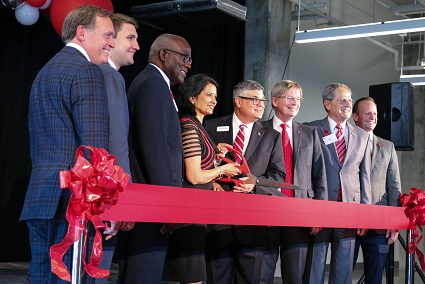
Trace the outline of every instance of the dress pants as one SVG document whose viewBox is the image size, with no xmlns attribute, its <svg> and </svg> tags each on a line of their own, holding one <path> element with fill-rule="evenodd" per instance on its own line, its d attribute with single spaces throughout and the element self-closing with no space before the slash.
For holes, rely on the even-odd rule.
<svg viewBox="0 0 425 284">
<path fill-rule="evenodd" d="M 368 284 L 382 284 L 382 279 L 383 271 L 385 266 L 387 255 L 389 251 L 389 247 L 387 244 L 387 240 L 384 234 L 379 234 L 374 230 L 372 229 L 367 232 L 365 236 L 361 237 L 357 236 L 356 241 L 354 260 L 354 266 L 356 263 L 360 247 L 361 246 L 363 254 L 364 264 L 365 282 Z"/>
<path fill-rule="evenodd" d="M 308 272 L 310 269 L 310 274 L 309 283 L 314 284 L 323 284 L 325 279 L 326 260 L 329 244 L 331 244 L 331 258 L 329 280 L 329 284 L 352 284 L 352 273 L 356 235 L 356 229 L 325 228 L 317 234 L 311 238 L 312 245 L 309 248 L 309 254 L 311 254 L 311 263 L 308 262 L 306 269 Z"/>
<path fill-rule="evenodd" d="M 308 273 L 305 274 L 310 229 L 305 227 L 270 227 L 268 230 L 268 244 L 266 250 L 264 251 L 263 262 L 261 273 L 261 284 L 274 284 L 274 276 L 278 255 L 280 252 L 281 264 L 281 271 L 282 279 L 284 284 L 293 284 L 308 283 Z"/>
<path fill-rule="evenodd" d="M 231 229 L 212 233 L 207 233 L 207 248 L 206 252 L 207 266 L 207 283 L 212 284 L 228 284 L 232 283 L 239 284 L 256 284 L 260 283 L 261 266 L 262 266 L 264 246 L 249 246 L 240 244 L 234 236 L 232 228 Z M 221 238 L 220 234 L 227 235 L 229 242 L 223 243 L 217 243 L 216 240 Z"/>
<path fill-rule="evenodd" d="M 29 231 L 31 254 L 31 260 L 27 277 L 26 282 L 34 284 L 41 283 L 57 284 L 62 283 L 70 283 L 61 279 L 53 273 L 51 271 L 50 252 L 50 246 L 54 244 L 60 243 L 66 234 L 68 227 L 68 222 L 65 220 L 40 220 L 28 220 L 26 221 Z M 71 271 L 72 259 L 72 246 L 65 254 L 62 259 L 67 268 Z"/>
</svg>

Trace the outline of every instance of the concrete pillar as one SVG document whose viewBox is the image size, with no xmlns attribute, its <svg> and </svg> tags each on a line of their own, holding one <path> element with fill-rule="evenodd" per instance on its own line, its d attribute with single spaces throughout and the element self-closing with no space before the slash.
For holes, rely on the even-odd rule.
<svg viewBox="0 0 425 284">
<path fill-rule="evenodd" d="M 247 80 L 255 80 L 264 86 L 265 90 L 265 95 L 269 102 L 266 108 L 263 118 L 265 120 L 272 116 L 271 109 L 271 97 L 270 92 L 273 85 L 282 79 L 283 74 L 289 51 L 291 36 L 291 11 L 290 0 L 246 0 L 245 5 L 247 8 L 247 17 L 245 33 L 245 59 L 244 78 Z"/>
</svg>

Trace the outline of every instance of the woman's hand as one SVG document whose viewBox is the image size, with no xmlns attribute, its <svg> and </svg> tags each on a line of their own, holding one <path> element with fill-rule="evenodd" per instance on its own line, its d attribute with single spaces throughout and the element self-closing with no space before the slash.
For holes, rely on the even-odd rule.
<svg viewBox="0 0 425 284">
<path fill-rule="evenodd" d="M 223 170 L 223 174 L 224 176 L 233 177 L 237 175 L 242 173 L 236 166 L 239 164 L 235 163 L 229 163 L 222 166 L 220 166 Z"/>
<path fill-rule="evenodd" d="M 216 156 L 216 160 L 220 160 L 225 157 L 225 156 L 228 152 L 227 147 L 233 148 L 232 147 L 230 144 L 224 143 L 218 143 L 217 148 L 219 149 L 219 153 Z"/>
</svg>

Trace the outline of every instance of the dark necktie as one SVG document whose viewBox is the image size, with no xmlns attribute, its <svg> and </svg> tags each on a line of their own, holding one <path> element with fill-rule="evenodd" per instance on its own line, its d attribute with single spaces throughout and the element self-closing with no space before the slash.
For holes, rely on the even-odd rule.
<svg viewBox="0 0 425 284">
<path fill-rule="evenodd" d="M 239 151 L 241 152 L 239 153 L 243 153 L 245 137 L 244 128 L 245 130 L 246 125 L 242 124 L 239 126 L 239 130 L 235 139 L 234 143 L 233 148 Z M 238 154 L 235 154 L 235 161 L 240 164 L 241 164 L 242 160 L 242 156 L 241 158 Z"/>
<path fill-rule="evenodd" d="M 288 133 L 286 130 L 287 126 L 286 122 L 285 123 L 281 124 L 282 129 L 282 143 L 283 149 L 284 159 L 286 174 L 285 182 L 293 184 L 293 180 L 292 159 L 292 149 Z M 293 197 L 295 195 L 294 194 L 293 190 L 287 189 L 281 189 L 282 193 L 289 197 Z"/>
<path fill-rule="evenodd" d="M 337 140 L 335 143 L 336 148 L 340 165 L 342 165 L 344 161 L 346 153 L 346 145 L 344 137 L 342 130 L 342 128 L 340 124 L 337 124 L 336 127 L 338 129 L 336 134 Z M 342 201 L 342 188 L 340 184 L 338 191 L 338 201 Z"/>
</svg>

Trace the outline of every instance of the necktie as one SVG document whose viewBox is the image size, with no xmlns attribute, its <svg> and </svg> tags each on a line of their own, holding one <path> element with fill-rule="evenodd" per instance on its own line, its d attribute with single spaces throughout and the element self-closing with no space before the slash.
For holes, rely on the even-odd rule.
<svg viewBox="0 0 425 284">
<path fill-rule="evenodd" d="M 293 182 L 292 160 L 292 149 L 288 133 L 286 132 L 287 125 L 288 124 L 284 123 L 282 125 L 281 123 L 282 131 L 282 142 L 284 158 L 285 167 L 286 173 L 286 177 L 285 181 L 292 184 Z M 293 190 L 287 189 L 281 189 L 282 193 L 289 197 L 293 197 L 295 195 L 294 194 Z"/>
<path fill-rule="evenodd" d="M 245 136 L 244 130 L 246 126 L 247 125 L 242 124 L 239 126 L 239 130 L 235 139 L 234 143 L 233 148 L 243 153 Z M 242 160 L 242 156 L 241 158 L 238 154 L 235 154 L 235 161 L 240 164 L 241 164 Z"/>
<path fill-rule="evenodd" d="M 335 143 L 336 148 L 340 165 L 342 165 L 345 158 L 346 152 L 346 145 L 343 133 L 342 132 L 342 128 L 340 124 L 337 124 L 336 127 L 338 129 L 336 134 L 337 140 Z M 338 201 L 342 201 L 342 189 L 340 184 L 338 191 Z"/>
<path fill-rule="evenodd" d="M 170 88 L 170 95 L 173 100 L 174 100 L 174 98 L 172 90 Z"/>
</svg>

